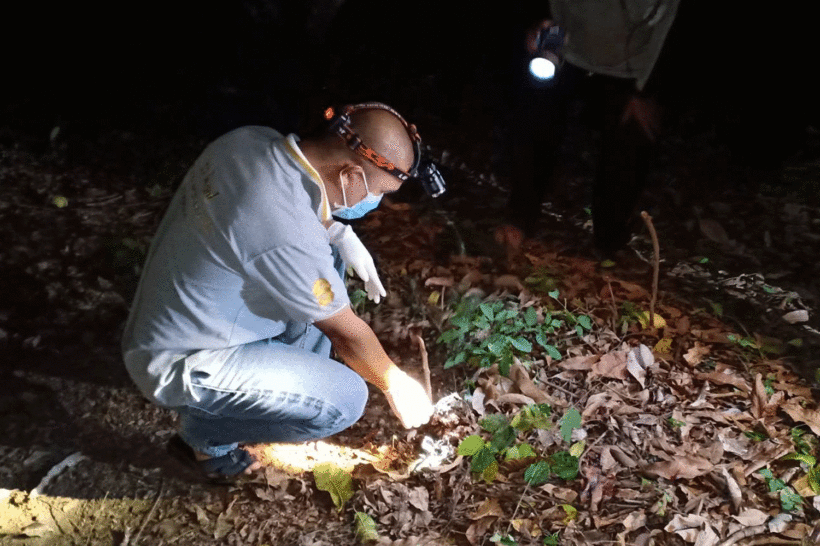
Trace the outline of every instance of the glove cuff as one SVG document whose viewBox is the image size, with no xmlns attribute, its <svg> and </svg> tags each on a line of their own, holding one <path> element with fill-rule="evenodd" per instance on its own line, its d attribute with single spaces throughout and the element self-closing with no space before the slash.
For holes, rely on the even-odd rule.
<svg viewBox="0 0 820 546">
<path fill-rule="evenodd" d="M 352 232 L 352 228 L 348 225 L 338 222 L 334 222 L 327 229 L 331 245 L 332 243 L 337 245 L 347 236 L 348 232 Z"/>
</svg>

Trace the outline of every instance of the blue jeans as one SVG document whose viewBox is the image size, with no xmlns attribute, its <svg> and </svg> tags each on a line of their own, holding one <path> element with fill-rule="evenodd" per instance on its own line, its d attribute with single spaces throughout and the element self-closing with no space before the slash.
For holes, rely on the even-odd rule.
<svg viewBox="0 0 820 546">
<path fill-rule="evenodd" d="M 343 364 L 329 358 L 330 342 L 315 326 L 293 323 L 293 327 L 278 337 L 228 349 L 207 352 L 209 372 L 192 369 L 190 389 L 198 401 L 183 407 L 174 408 L 181 416 L 180 437 L 194 449 L 210 456 L 221 456 L 243 443 L 299 442 L 326 437 L 346 429 L 362 416 L 368 394 L 367 386 L 360 376 Z"/>
<path fill-rule="evenodd" d="M 194 449 L 212 457 L 224 455 L 242 443 L 299 442 L 326 437 L 348 428 L 361 417 L 368 397 L 367 385 L 361 377 L 345 365 L 329 358 L 331 346 L 329 339 L 313 325 L 291 322 L 283 333 L 277 337 L 225 349 L 201 351 L 192 356 L 192 360 L 203 363 L 191 367 L 189 388 L 193 401 L 182 407 L 173 407 L 181 416 L 180 437 Z M 337 258 L 340 274 L 344 274 L 343 263 Z"/>
</svg>

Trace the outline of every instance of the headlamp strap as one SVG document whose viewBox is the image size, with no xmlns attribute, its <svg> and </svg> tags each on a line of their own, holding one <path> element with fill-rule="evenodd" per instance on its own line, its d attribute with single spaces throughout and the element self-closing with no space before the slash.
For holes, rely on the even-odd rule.
<svg viewBox="0 0 820 546">
<path fill-rule="evenodd" d="M 377 166 L 404 181 L 414 176 L 418 168 L 421 157 L 421 138 L 415 125 L 407 123 L 401 115 L 390 107 L 381 103 L 372 102 L 353 105 L 348 105 L 342 108 L 341 112 L 337 114 L 331 106 L 324 111 L 324 118 L 330 121 L 329 131 L 341 137 L 349 148 Z M 350 117 L 353 112 L 365 109 L 380 109 L 391 113 L 403 124 L 414 146 L 414 161 L 409 173 L 403 171 L 373 149 L 364 144 L 358 134 L 353 131 L 350 126 L 351 121 Z"/>
</svg>

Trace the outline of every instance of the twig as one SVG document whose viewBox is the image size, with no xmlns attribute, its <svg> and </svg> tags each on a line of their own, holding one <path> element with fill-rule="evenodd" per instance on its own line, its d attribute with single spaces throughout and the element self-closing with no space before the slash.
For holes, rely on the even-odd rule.
<svg viewBox="0 0 820 546">
<path fill-rule="evenodd" d="M 420 335 L 411 330 L 409 331 L 411 338 L 419 346 L 424 374 L 424 384 L 428 397 L 432 403 L 433 400 L 431 383 L 431 375 L 429 366 L 428 357 L 424 341 Z"/>
<path fill-rule="evenodd" d="M 749 527 L 739 530 L 728 537 L 725 541 L 721 542 L 718 546 L 731 546 L 740 540 L 753 536 L 759 535 L 767 532 L 769 528 L 765 525 L 759 525 L 757 526 Z"/>
<path fill-rule="evenodd" d="M 574 393 L 548 380 L 542 380 L 541 383 L 552 387 L 564 393 L 570 397 L 570 399 L 576 399 L 577 395 Z"/>
<path fill-rule="evenodd" d="M 160 484 L 159 490 L 157 494 L 156 498 L 151 508 L 145 518 L 132 543 L 137 546 L 140 537 L 148 522 L 151 518 L 158 505 L 159 501 L 162 496 L 164 484 L 164 480 L 161 479 Z M 127 546 L 127 544 L 122 545 Z"/>
<path fill-rule="evenodd" d="M 510 519 L 506 533 L 509 536 L 511 526 L 513 521 L 514 521 L 521 504 L 528 490 L 530 483 L 526 481 L 525 487 L 520 496 L 517 503 L 512 516 Z"/>
<path fill-rule="evenodd" d="M 93 533 L 96 527 L 97 522 L 100 518 L 99 517 L 95 517 L 92 525 L 86 545 L 87 546 L 91 543 L 91 538 L 92 540 Z M 106 491 L 106 492 L 103 499 L 101 504 L 102 504 L 101 508 L 104 508 L 105 501 L 107 500 L 110 491 Z"/>
<path fill-rule="evenodd" d="M 649 318 L 650 324 L 653 329 L 655 328 L 654 315 L 654 309 L 657 297 L 659 274 L 659 244 L 657 234 L 653 224 L 651 216 L 645 211 L 641 211 L 641 216 L 646 224 L 651 236 L 653 247 L 653 279 Z"/>
<path fill-rule="evenodd" d="M 582 462 L 586 456 L 592 449 L 594 447 L 604 439 L 607 435 L 607 433 L 604 433 L 597 438 L 589 447 L 585 449 L 578 459 L 578 468 L 580 469 Z"/>
</svg>

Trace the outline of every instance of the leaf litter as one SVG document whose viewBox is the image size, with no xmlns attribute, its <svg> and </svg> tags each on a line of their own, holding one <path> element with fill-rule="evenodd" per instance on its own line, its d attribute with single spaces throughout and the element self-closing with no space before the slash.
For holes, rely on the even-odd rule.
<svg viewBox="0 0 820 546">
<path fill-rule="evenodd" d="M 812 469 L 804 462 L 782 458 L 799 449 L 794 430 L 804 430 L 803 438 L 820 435 L 820 415 L 811 389 L 781 360 L 756 355 L 734 340 L 747 338 L 714 317 L 663 292 L 651 328 L 646 311 L 651 294 L 641 283 L 601 272 L 592 261 L 567 256 L 543 244 L 529 243 L 515 261 L 503 264 L 497 256 L 439 256 L 437 240 L 448 228 L 440 217 L 419 215 L 408 205 L 387 202 L 356 227 L 378 261 L 389 296 L 379 308 L 364 303 L 358 310 L 380 336 L 394 360 L 422 379 L 421 355 L 411 340 L 411 330 L 425 338 L 437 398 L 455 392 L 455 402 L 421 431 L 401 431 L 378 394 L 374 394 L 363 421 L 334 440 L 340 449 L 304 445 L 293 458 L 314 463 L 305 468 L 265 469 L 264 474 L 223 490 L 196 490 L 197 495 L 156 497 L 157 515 L 149 518 L 153 495 L 130 508 L 136 517 L 114 515 L 114 506 L 101 503 L 99 513 L 112 521 L 97 528 L 125 530 L 125 539 L 142 526 L 145 537 L 179 544 L 301 544 L 315 546 L 363 541 L 386 545 L 485 544 L 492 534 L 513 536 L 519 544 L 541 544 L 556 532 L 562 544 L 614 543 L 727 545 L 761 537 L 774 541 L 798 541 L 817 534 L 818 496 L 806 479 Z M 557 289 L 571 310 L 583 310 L 595 323 L 581 335 L 563 331 L 555 335 L 561 359 L 543 350 L 530 361 L 518 357 L 506 376 L 498 368 L 441 370 L 446 355 L 435 341 L 448 326 L 452 302 L 468 294 L 486 301 L 509 298 L 542 314 L 556 304 L 547 292 Z M 531 487 L 525 480 L 527 465 L 515 460 L 502 462 L 493 481 L 476 480 L 465 457 L 444 450 L 436 464 L 415 468 L 424 445 L 437 442 L 454 447 L 471 434 L 479 434 L 481 417 L 499 414 L 511 419 L 531 404 L 548 404 L 558 416 L 575 410 L 581 418 L 532 433 L 532 448 L 538 458 L 569 442 L 581 447 L 578 479 L 549 478 Z M 32 272 L 44 282 L 48 299 L 75 298 L 78 310 L 107 306 L 122 314 L 125 301 L 104 276 L 87 283 L 63 283 L 60 276 L 77 277 L 79 269 L 66 270 L 55 261 L 41 260 Z M 76 506 L 54 501 L 46 518 L 42 502 L 12 491 L 1 499 L 14 514 L 23 535 L 93 536 L 76 534 L 67 520 Z M 60 211 L 75 211 L 83 225 L 106 225 L 96 209 L 98 202 L 132 207 L 144 198 L 134 192 L 108 195 L 87 187 L 84 194 L 70 193 Z M 77 242 L 78 255 L 93 256 L 94 236 L 83 232 Z M 150 233 L 151 215 L 129 218 L 140 237 Z M 804 497 L 786 511 L 783 499 L 790 487 Z M 314 479 L 316 463 L 332 457 L 337 470 L 320 465 L 326 479 Z M 82 463 L 54 478 L 55 486 L 77 476 Z M 35 349 L 43 343 L 40 335 L 26 338 L 27 347 Z M 707 226 L 715 241 L 728 244 L 714 226 Z M 139 239 L 122 243 L 125 249 L 139 248 Z M 470 394 L 463 391 L 464 379 L 476 385 Z M 155 221 L 162 209 L 157 201 L 151 212 Z M 21 206 L 24 215 L 34 219 L 36 212 Z M 21 171 L 22 176 L 37 177 L 42 173 Z"/>
</svg>

